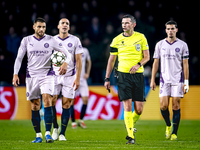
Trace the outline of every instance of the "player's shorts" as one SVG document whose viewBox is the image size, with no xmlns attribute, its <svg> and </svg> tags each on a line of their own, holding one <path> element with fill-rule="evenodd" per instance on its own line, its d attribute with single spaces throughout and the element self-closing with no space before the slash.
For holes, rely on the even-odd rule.
<svg viewBox="0 0 200 150">
<path fill-rule="evenodd" d="M 75 95 L 75 93 L 73 85 L 74 81 L 75 81 L 76 75 L 72 75 L 74 76 L 55 76 L 54 92 L 53 96 L 54 95 L 59 95 L 61 91 L 61 94 L 66 98 L 74 99 Z"/>
<path fill-rule="evenodd" d="M 140 102 L 146 101 L 145 98 L 145 86 L 144 77 L 143 73 L 137 73 L 133 74 L 127 73 L 118 72 L 117 80 L 118 90 L 118 96 L 120 101 L 126 100 L 128 99 L 132 99 L 132 101 L 142 101 Z"/>
<path fill-rule="evenodd" d="M 174 97 L 183 97 L 183 83 L 177 83 L 173 84 L 169 83 L 164 83 L 160 82 L 160 86 L 159 97 L 167 96 Z"/>
<path fill-rule="evenodd" d="M 80 79 L 80 85 L 76 92 L 76 96 L 80 95 L 82 97 L 89 97 L 89 91 L 87 81 L 86 79 Z"/>
<path fill-rule="evenodd" d="M 39 77 L 29 77 L 31 78 L 27 77 L 26 80 L 26 92 L 27 100 L 32 100 L 41 98 L 40 97 L 40 95 L 45 93 L 48 94 L 53 95 L 54 89 L 54 76 L 43 76 Z"/>
</svg>

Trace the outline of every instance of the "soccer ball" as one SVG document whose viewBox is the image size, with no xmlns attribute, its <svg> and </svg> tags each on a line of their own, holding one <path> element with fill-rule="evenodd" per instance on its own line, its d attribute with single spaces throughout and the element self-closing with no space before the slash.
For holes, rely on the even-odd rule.
<svg viewBox="0 0 200 150">
<path fill-rule="evenodd" d="M 54 66 L 59 67 L 64 63 L 66 57 L 64 53 L 58 51 L 54 51 L 54 52 L 51 56 L 51 61 Z"/>
</svg>

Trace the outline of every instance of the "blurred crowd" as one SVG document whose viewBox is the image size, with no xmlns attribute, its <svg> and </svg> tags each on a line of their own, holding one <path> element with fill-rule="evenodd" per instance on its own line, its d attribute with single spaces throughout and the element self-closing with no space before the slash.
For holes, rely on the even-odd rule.
<svg viewBox="0 0 200 150">
<path fill-rule="evenodd" d="M 28 1 L 1 1 L 0 8 L 1 27 L 0 38 L 1 39 L 0 46 L 0 68 L 1 72 L 0 77 L 0 85 L 8 85 L 12 83 L 13 67 L 22 38 L 26 36 L 34 33 L 32 28 L 34 20 L 38 17 L 43 17 L 47 23 L 46 33 L 52 35 L 58 34 L 57 24 L 60 18 L 68 18 L 70 21 L 70 33 L 79 37 L 82 41 L 82 45 L 88 49 L 90 53 L 92 62 L 92 67 L 90 77 L 88 81 L 89 85 L 102 85 L 104 80 L 107 62 L 109 55 L 109 46 L 113 38 L 122 32 L 121 23 L 122 16 L 127 13 L 131 14 L 136 18 L 137 24 L 134 30 L 144 34 L 148 41 L 150 49 L 151 60 L 145 65 L 145 76 L 149 79 L 151 75 L 151 69 L 153 61 L 152 55 L 153 56 L 155 45 L 158 41 L 166 37 L 165 30 L 165 23 L 170 20 L 175 20 L 178 24 L 179 31 L 177 37 L 184 41 L 188 44 L 190 52 L 190 57 L 189 61 L 190 65 L 190 84 L 200 84 L 200 60 L 199 53 L 196 48 L 200 39 L 196 14 L 200 14 L 200 10 L 198 8 L 198 4 L 190 3 L 186 1 L 176 1 L 172 2 L 164 1 L 140 0 L 141 1 L 131 0 L 113 0 L 105 1 L 95 0 L 73 1 L 64 0 L 62 1 L 53 1 L 43 2 L 30 0 Z M 21 81 L 21 85 L 25 85 L 26 60 L 25 56 L 19 75 Z M 115 82 L 113 79 L 112 81 L 113 85 Z"/>
</svg>

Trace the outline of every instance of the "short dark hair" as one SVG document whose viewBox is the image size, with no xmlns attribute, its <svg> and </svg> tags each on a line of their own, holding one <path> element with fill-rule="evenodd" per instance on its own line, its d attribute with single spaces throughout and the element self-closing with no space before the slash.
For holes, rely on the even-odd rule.
<svg viewBox="0 0 200 150">
<path fill-rule="evenodd" d="M 45 19 L 44 19 L 40 17 L 39 17 L 34 20 L 34 24 L 38 22 L 45 23 L 46 23 Z"/>
<path fill-rule="evenodd" d="M 178 27 L 177 23 L 175 21 L 171 20 L 169 21 L 165 24 L 165 26 L 170 25 L 175 25 L 176 29 Z"/>
<path fill-rule="evenodd" d="M 130 18 L 132 23 L 136 23 L 136 19 L 134 18 L 135 17 L 129 14 L 127 14 L 123 16 L 122 19 L 125 18 Z"/>
</svg>

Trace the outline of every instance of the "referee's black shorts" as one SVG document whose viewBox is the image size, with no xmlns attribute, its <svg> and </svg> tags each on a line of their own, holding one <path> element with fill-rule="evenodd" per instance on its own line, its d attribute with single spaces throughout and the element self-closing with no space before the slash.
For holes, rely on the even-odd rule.
<svg viewBox="0 0 200 150">
<path fill-rule="evenodd" d="M 132 101 L 142 101 L 140 102 L 146 101 L 145 98 L 145 86 L 144 77 L 143 73 L 138 73 L 134 74 L 119 72 L 118 73 L 117 83 L 118 87 L 118 96 L 120 101 L 126 100 L 128 99 L 132 99 Z"/>
</svg>

